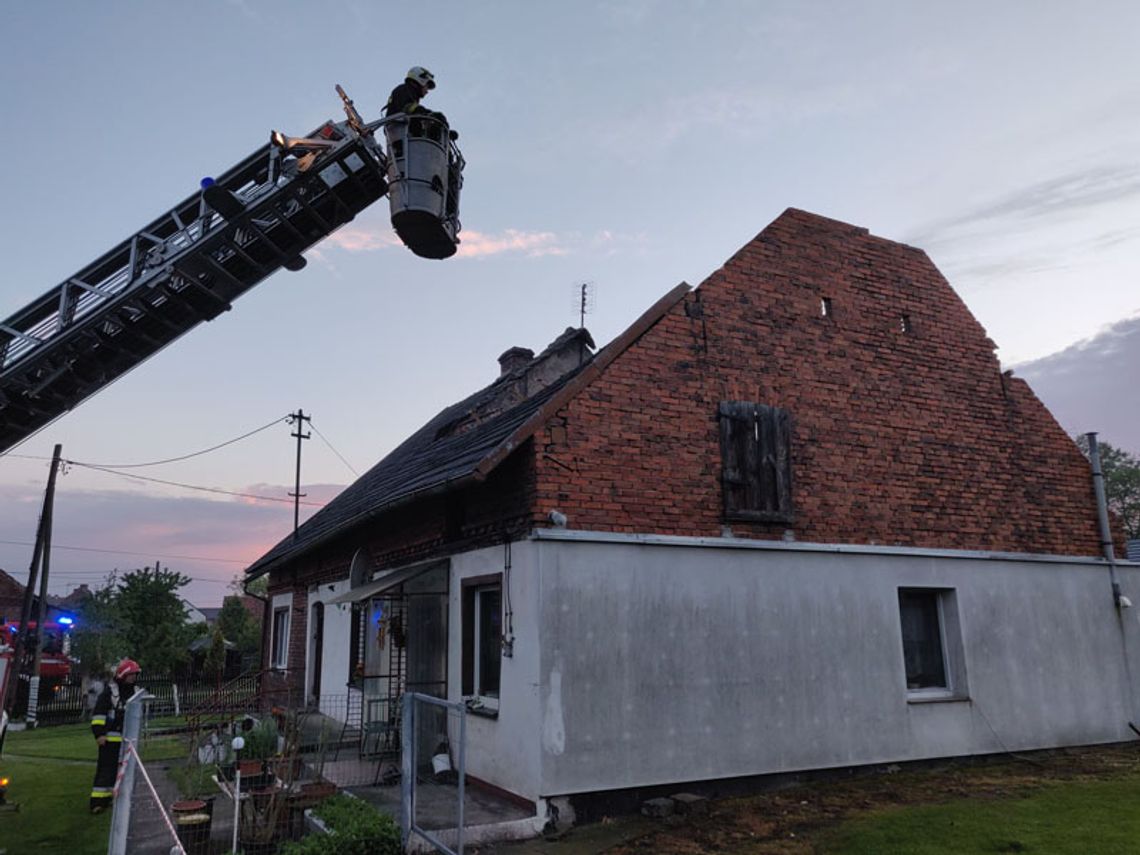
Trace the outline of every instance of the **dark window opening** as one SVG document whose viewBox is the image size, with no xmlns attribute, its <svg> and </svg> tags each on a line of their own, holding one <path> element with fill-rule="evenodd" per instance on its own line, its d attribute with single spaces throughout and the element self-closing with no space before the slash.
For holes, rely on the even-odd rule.
<svg viewBox="0 0 1140 855">
<path fill-rule="evenodd" d="M 903 333 L 910 333 L 912 329 L 911 321 L 909 315 L 904 314 L 900 316 L 900 331 Z"/>
<path fill-rule="evenodd" d="M 462 693 L 496 705 L 500 694 L 502 643 L 503 642 L 501 574 L 492 577 L 495 581 L 489 584 L 487 576 L 464 584 L 462 603 L 463 610 Z"/>
<path fill-rule="evenodd" d="M 899 589 L 899 602 L 907 688 L 913 690 L 938 688 L 949 689 L 942 636 L 942 622 L 939 590 Z"/>
<path fill-rule="evenodd" d="M 832 314 L 832 300 L 828 297 L 822 297 L 820 303 L 821 317 L 830 317 Z"/>
<path fill-rule="evenodd" d="M 725 513 L 727 519 L 790 523 L 793 519 L 791 487 L 790 418 L 787 410 L 750 402 L 722 402 L 719 407 L 723 489 Z"/>
<path fill-rule="evenodd" d="M 285 669 L 288 664 L 288 645 L 289 611 L 288 606 L 274 609 L 273 618 L 273 627 L 272 658 L 271 667 L 278 669 Z"/>
</svg>

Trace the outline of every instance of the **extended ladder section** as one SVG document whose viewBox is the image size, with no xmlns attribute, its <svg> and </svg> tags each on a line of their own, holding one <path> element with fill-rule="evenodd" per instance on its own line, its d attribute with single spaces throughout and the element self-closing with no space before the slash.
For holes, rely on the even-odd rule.
<svg viewBox="0 0 1140 855">
<path fill-rule="evenodd" d="M 321 145 L 307 150 L 269 144 L 80 271 L 0 324 L 0 452 L 31 435 L 195 326 L 230 308 L 233 300 L 282 267 L 297 270 L 305 264 L 300 254 L 386 194 L 388 159 L 376 139 L 351 120 L 345 123 L 328 123 L 311 136 Z"/>
</svg>

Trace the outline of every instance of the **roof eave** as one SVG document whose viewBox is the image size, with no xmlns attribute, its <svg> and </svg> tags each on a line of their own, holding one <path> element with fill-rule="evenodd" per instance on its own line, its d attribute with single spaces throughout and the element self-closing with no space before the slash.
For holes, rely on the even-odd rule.
<svg viewBox="0 0 1140 855">
<path fill-rule="evenodd" d="M 460 488 L 476 480 L 473 472 L 455 479 L 449 480 L 425 489 L 411 492 L 356 516 L 327 531 L 310 542 L 264 563 L 256 562 L 245 570 L 245 581 L 252 581 L 270 572 L 283 564 L 300 558 L 321 547 L 355 527 L 368 522 L 390 511 L 419 500 Z"/>
<path fill-rule="evenodd" d="M 529 418 L 481 460 L 469 474 L 400 497 L 343 522 L 308 543 L 264 563 L 256 562 L 245 571 L 246 580 L 251 581 L 270 572 L 285 563 L 299 559 L 352 529 L 406 504 L 456 489 L 471 483 L 484 481 L 490 473 L 536 432 L 555 413 L 587 387 L 614 361 L 673 308 L 692 288 L 685 282 L 681 282 L 656 302 L 616 338 L 594 356 L 590 364 L 553 396 Z"/>
</svg>

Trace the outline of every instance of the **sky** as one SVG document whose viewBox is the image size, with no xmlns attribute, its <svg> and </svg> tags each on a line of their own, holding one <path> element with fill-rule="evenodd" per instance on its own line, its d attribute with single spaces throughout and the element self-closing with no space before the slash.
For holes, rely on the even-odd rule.
<svg viewBox="0 0 1140 855">
<path fill-rule="evenodd" d="M 1101 1 L 1080 13 L 1062 2 L 658 2 L 304 3 L 226 0 L 0 3 L 0 104 L 7 163 L 0 222 L 0 317 L 13 314 L 263 144 L 272 128 L 299 136 L 342 113 L 334 85 L 343 85 L 369 120 L 410 65 L 425 65 L 439 82 L 425 103 L 448 114 L 466 158 L 461 253 L 446 261 L 421 260 L 397 244 L 382 200 L 308 253 L 305 271 L 278 274 L 0 460 L 0 568 L 25 579 L 52 447 L 77 464 L 140 464 L 197 452 L 274 423 L 244 440 L 182 462 L 107 472 L 69 464 L 58 482 L 51 561 L 53 593 L 157 561 L 193 577 L 186 596 L 200 606 L 218 605 L 234 575 L 290 531 L 296 442 L 282 417 L 302 407 L 318 432 L 303 447 L 304 516 L 320 506 L 438 411 L 498 376 L 497 356 L 513 345 L 539 350 L 577 320 L 577 287 L 590 282 L 593 298 L 586 325 L 603 345 L 681 280 L 696 286 L 788 206 L 813 211 L 925 249 L 998 344 L 1001 362 L 1029 380 L 1067 430 L 1099 430 L 1103 440 L 1140 453 L 1140 408 L 1133 375 L 1140 358 L 1140 122 L 1140 4 Z M 129 478 L 124 473 L 244 495 L 208 492 Z"/>
</svg>

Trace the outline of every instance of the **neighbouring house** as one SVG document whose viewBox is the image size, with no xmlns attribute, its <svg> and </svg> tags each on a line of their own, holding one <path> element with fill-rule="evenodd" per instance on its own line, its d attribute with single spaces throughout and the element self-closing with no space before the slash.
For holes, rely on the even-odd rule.
<svg viewBox="0 0 1140 855">
<path fill-rule="evenodd" d="M 186 622 L 192 624 L 201 623 L 210 626 L 210 620 L 205 610 L 194 605 L 184 598 L 180 598 L 182 603 L 185 615 Z"/>
<path fill-rule="evenodd" d="M 988 336 L 923 251 L 793 208 L 783 214 L 695 289 L 679 284 L 598 353 L 585 330 L 569 330 L 538 356 L 517 346 L 503 353 L 498 380 L 436 416 L 246 571 L 251 578 L 269 574 L 269 635 L 264 664 L 312 704 L 353 692 L 383 697 L 414 690 L 468 702 L 468 774 L 530 801 L 664 784 L 1131 739 L 1140 698 L 1128 664 L 1139 654 L 1137 618 L 1114 604 L 1087 461 L 1024 382 L 1001 369 Z M 1121 558 L 1116 567 L 1125 595 L 1140 604 L 1140 567 Z"/>
<path fill-rule="evenodd" d="M 0 622 L 19 623 L 26 589 L 25 585 L 0 568 Z M 53 622 L 60 616 L 72 616 L 92 594 L 86 584 L 77 587 L 65 596 L 48 595 L 45 605 L 46 619 Z M 37 593 L 32 600 L 33 616 L 40 600 Z"/>
</svg>

